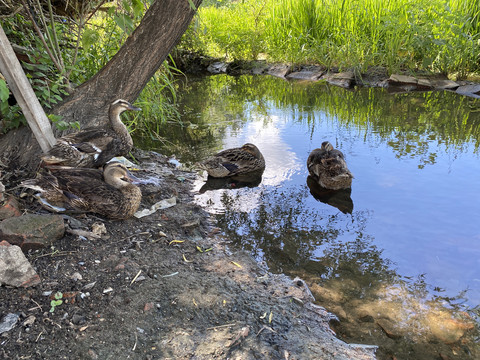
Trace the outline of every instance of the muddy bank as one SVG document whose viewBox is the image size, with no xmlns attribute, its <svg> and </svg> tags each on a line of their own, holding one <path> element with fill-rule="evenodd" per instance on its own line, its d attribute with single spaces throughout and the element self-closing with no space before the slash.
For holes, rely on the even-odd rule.
<svg viewBox="0 0 480 360">
<path fill-rule="evenodd" d="M 158 177 L 159 184 L 142 185 L 143 198 L 141 208 L 147 208 L 162 199 L 175 199 L 175 205 L 138 219 L 134 218 L 124 221 L 108 221 L 93 215 L 65 217 L 66 235 L 49 247 L 27 253 L 27 258 L 42 279 L 40 285 L 24 288 L 0 287 L 1 317 L 15 313 L 17 320 L 11 329 L 0 334 L 1 357 L 11 359 L 312 359 L 374 359 L 375 348 L 361 345 L 348 345 L 335 337 L 329 325 L 336 317 L 313 303 L 310 293 L 301 280 L 266 273 L 248 254 L 229 249 L 229 239 L 221 237 L 204 210 L 192 203 L 191 186 L 196 174 L 180 170 L 163 155 L 137 151 L 134 156 L 142 162 L 137 177 Z M 28 213 L 46 213 L 30 195 L 19 199 L 21 207 Z M 106 231 L 97 238 L 87 233 L 104 223 Z M 7 194 L 20 179 L 9 177 L 6 187 Z M 19 197 L 20 188 L 9 192 Z M 62 301 L 54 304 L 55 296 Z"/>
</svg>

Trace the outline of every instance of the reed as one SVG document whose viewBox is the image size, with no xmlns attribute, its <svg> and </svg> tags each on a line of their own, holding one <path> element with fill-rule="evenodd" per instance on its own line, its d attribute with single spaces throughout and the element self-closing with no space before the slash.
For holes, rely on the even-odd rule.
<svg viewBox="0 0 480 360">
<path fill-rule="evenodd" d="M 190 29 L 182 44 L 189 44 L 191 50 L 198 51 L 211 56 L 222 56 L 229 60 L 236 59 L 255 59 L 261 57 L 274 61 L 286 61 L 296 63 L 317 63 L 327 67 L 350 68 L 363 70 L 371 66 L 386 66 L 391 72 L 401 70 L 423 70 L 464 75 L 479 70 L 478 62 L 480 25 L 480 6 L 478 1 L 472 0 L 270 0 L 245 0 L 241 1 L 224 1 L 220 4 L 208 2 L 200 10 L 194 30 Z M 193 35 L 196 39 L 196 45 L 188 41 Z"/>
</svg>

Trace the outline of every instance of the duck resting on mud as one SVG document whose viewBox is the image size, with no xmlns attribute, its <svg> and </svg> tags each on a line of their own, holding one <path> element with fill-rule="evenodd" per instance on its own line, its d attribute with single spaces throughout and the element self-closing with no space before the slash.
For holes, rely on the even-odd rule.
<svg viewBox="0 0 480 360">
<path fill-rule="evenodd" d="M 337 190 L 350 188 L 352 184 L 353 175 L 348 168 L 342 152 L 334 148 L 330 142 L 326 141 L 322 143 L 321 148 L 314 149 L 310 154 L 307 160 L 307 167 L 310 174 L 319 184 L 321 186 L 327 189 Z"/>
<path fill-rule="evenodd" d="M 141 190 L 131 182 L 137 180 L 127 169 L 123 164 L 116 162 L 110 162 L 104 166 L 103 171 L 99 169 L 52 166 L 47 169 L 41 169 L 36 178 L 23 181 L 20 185 L 40 192 L 35 195 L 43 207 L 50 211 L 57 212 L 73 211 L 80 212 L 93 212 L 111 219 L 126 219 L 132 216 L 138 210 L 142 197 Z"/>
<path fill-rule="evenodd" d="M 206 170 L 209 176 L 216 178 L 222 178 L 259 171 L 263 171 L 265 168 L 265 159 L 257 147 L 249 142 L 240 147 L 224 150 L 197 164 L 199 168 Z"/>
</svg>

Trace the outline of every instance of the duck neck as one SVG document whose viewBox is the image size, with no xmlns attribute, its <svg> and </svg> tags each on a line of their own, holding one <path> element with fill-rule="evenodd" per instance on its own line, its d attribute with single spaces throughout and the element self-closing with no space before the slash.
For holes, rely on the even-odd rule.
<svg viewBox="0 0 480 360">
<path fill-rule="evenodd" d="M 111 107 L 109 111 L 109 117 L 111 126 L 113 130 L 131 146 L 133 146 L 133 142 L 126 126 L 122 121 L 120 117 L 121 113 L 125 110 L 120 108 Z"/>
</svg>

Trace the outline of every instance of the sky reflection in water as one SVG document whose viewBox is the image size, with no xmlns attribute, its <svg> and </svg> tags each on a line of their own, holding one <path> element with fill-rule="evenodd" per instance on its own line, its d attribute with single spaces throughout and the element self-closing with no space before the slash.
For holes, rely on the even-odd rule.
<svg viewBox="0 0 480 360">
<path fill-rule="evenodd" d="M 233 80 L 212 77 L 199 84 L 192 82 L 180 101 L 185 106 L 183 120 L 190 118 L 201 130 L 217 134 L 215 142 L 194 144 L 180 161 L 193 162 L 222 149 L 239 146 L 247 142 L 255 143 L 264 155 L 267 164 L 260 187 L 209 191 L 196 196 L 197 202 L 208 207 L 225 227 L 228 236 L 264 260 L 272 270 L 291 272 L 306 271 L 323 278 L 343 276 L 325 261 L 325 255 L 339 246 L 362 243 L 363 260 L 352 255 L 349 260 L 359 268 L 371 268 L 373 272 L 394 270 L 399 277 L 425 280 L 432 294 L 453 297 L 466 290 L 462 300 L 472 307 L 480 304 L 480 157 L 478 148 L 480 135 L 480 102 L 450 93 L 433 93 L 392 95 L 381 89 L 363 89 L 352 92 L 323 85 L 292 84 L 278 79 L 260 80 L 268 85 L 261 85 L 252 77 Z M 306 183 L 307 175 L 306 160 L 310 151 L 319 146 L 325 139 L 344 152 L 349 167 L 355 177 L 352 188 L 353 213 L 346 215 L 336 208 L 314 199 Z M 213 81 L 220 92 L 212 96 Z M 368 276 L 383 279 L 384 274 L 376 273 Z M 252 86 L 252 93 L 239 88 Z M 377 257 L 381 258 L 382 266 L 376 266 Z M 196 99 L 187 100 L 195 92 Z M 197 191 L 204 182 L 197 182 Z"/>
</svg>

